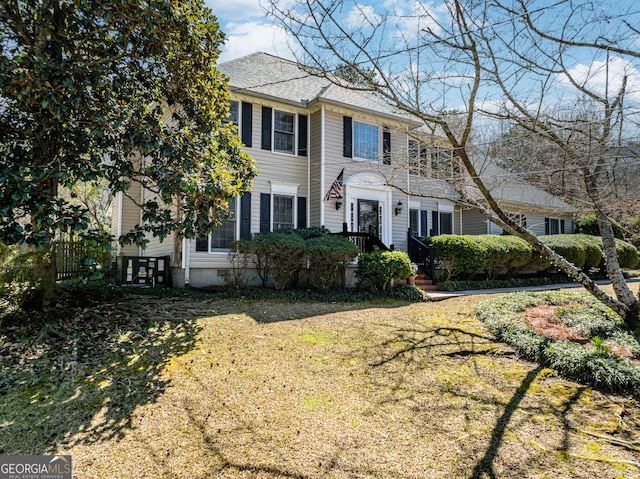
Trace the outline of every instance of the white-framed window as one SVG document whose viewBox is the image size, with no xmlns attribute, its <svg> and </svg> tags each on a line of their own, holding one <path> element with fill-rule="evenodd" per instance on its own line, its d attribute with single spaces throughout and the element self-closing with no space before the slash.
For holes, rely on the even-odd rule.
<svg viewBox="0 0 640 479">
<path fill-rule="evenodd" d="M 409 173 L 416 176 L 428 176 L 429 163 L 428 159 L 429 153 L 426 143 L 416 140 L 408 140 L 408 159 Z"/>
<path fill-rule="evenodd" d="M 353 157 L 357 159 L 375 161 L 379 161 L 380 140 L 379 127 L 374 125 L 369 124 L 356 121 L 353 121 Z"/>
<path fill-rule="evenodd" d="M 277 194 L 273 194 L 272 198 L 273 200 L 273 231 L 291 228 L 295 228 L 295 196 Z"/>
<path fill-rule="evenodd" d="M 561 234 L 565 234 L 565 220 L 560 218 L 547 217 L 545 220 L 545 235 Z"/>
<path fill-rule="evenodd" d="M 228 208 L 229 214 L 228 218 L 222 220 L 221 224 L 213 228 L 209 236 L 210 240 L 209 247 L 209 251 L 212 252 L 226 251 L 229 247 L 230 243 L 238 239 L 238 224 L 237 220 L 238 214 L 239 201 L 234 197 L 229 202 L 229 206 Z"/>
<path fill-rule="evenodd" d="M 273 110 L 273 150 L 280 153 L 295 154 L 295 131 L 296 115 L 293 113 L 277 110 Z"/>
<path fill-rule="evenodd" d="M 229 102 L 229 110 L 230 112 L 226 122 L 232 123 L 237 126 L 239 125 L 240 117 L 240 105 L 239 101 L 233 100 Z"/>
</svg>

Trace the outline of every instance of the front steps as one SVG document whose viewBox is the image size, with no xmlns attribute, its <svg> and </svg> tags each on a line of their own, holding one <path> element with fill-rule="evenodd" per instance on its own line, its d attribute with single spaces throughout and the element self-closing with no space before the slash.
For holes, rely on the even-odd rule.
<svg viewBox="0 0 640 479">
<path fill-rule="evenodd" d="M 415 279 L 415 285 L 416 287 L 425 291 L 438 291 L 438 284 L 433 284 L 432 280 L 426 278 L 425 274 L 418 274 Z M 396 280 L 393 284 L 407 284 L 407 280 Z"/>
</svg>

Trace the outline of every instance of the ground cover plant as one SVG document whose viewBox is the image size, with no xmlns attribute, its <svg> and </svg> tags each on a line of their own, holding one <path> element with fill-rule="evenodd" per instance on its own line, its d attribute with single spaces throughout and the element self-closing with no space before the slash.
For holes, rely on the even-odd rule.
<svg viewBox="0 0 640 479">
<path fill-rule="evenodd" d="M 516 358 L 511 347 L 495 341 L 472 311 L 486 296 L 463 297 L 440 302 L 413 303 L 387 299 L 363 302 L 325 302 L 295 299 L 274 291 L 271 298 L 163 290 L 113 294 L 79 304 L 62 301 L 37 327 L 14 321 L 4 321 L 1 332 L 0 453 L 72 453 L 76 478 L 97 478 L 371 478 L 637 478 L 640 473 L 637 444 L 640 427 L 640 408 L 634 399 L 604 393 L 558 377 L 551 369 Z"/>
<path fill-rule="evenodd" d="M 529 292 L 514 293 L 490 300 L 478 306 L 477 314 L 497 337 L 515 347 L 517 352 L 527 358 L 536 360 L 569 376 L 611 391 L 620 391 L 640 398 L 640 335 L 629 330 L 618 315 L 591 296 L 581 292 L 550 291 L 537 293 Z"/>
</svg>

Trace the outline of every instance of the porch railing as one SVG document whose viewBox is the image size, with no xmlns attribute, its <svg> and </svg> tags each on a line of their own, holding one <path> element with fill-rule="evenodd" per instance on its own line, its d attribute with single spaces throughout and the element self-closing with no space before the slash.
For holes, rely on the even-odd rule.
<svg viewBox="0 0 640 479">
<path fill-rule="evenodd" d="M 394 249 L 388 247 L 378 238 L 373 234 L 361 232 L 349 232 L 347 223 L 343 223 L 343 231 L 338 233 L 333 233 L 347 238 L 357 246 L 359 250 L 359 253 L 369 253 L 378 250 L 384 250 L 388 251 Z"/>
<path fill-rule="evenodd" d="M 412 262 L 418 266 L 419 271 L 425 275 L 429 279 L 435 281 L 434 266 L 434 260 L 433 247 L 425 244 L 419 239 L 412 235 L 411 229 L 408 230 L 408 254 Z"/>
</svg>

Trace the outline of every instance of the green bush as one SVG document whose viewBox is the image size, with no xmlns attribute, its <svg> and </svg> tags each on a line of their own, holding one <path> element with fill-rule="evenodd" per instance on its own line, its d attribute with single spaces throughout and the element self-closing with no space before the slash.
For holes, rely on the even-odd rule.
<svg viewBox="0 0 640 479">
<path fill-rule="evenodd" d="M 617 239 L 616 240 L 616 247 L 619 263 L 621 268 L 625 268 L 629 269 L 634 268 L 638 265 L 639 258 L 638 251 L 633 245 L 627 242 Z"/>
<path fill-rule="evenodd" d="M 21 254 L 14 248 L 3 245 L 0 248 L 0 298 L 6 303 L 2 306 L 11 309 L 19 308 L 27 310 L 40 310 L 48 300 L 55 288 L 55 279 L 51 269 L 50 254 L 47 252 L 33 251 Z"/>
<path fill-rule="evenodd" d="M 583 268 L 586 261 L 586 249 L 582 242 L 578 241 L 575 237 L 575 235 L 567 234 L 558 234 L 554 235 L 539 236 L 539 239 L 557 253 L 565 258 L 569 262 L 579 268 Z"/>
<path fill-rule="evenodd" d="M 577 219 L 575 223 L 576 227 L 575 233 L 596 236 L 600 236 L 599 226 L 596 217 L 595 213 L 589 213 Z M 611 221 L 615 238 L 623 240 L 625 239 L 624 232 L 615 220 L 611 219 Z"/>
<path fill-rule="evenodd" d="M 252 254 L 257 272 L 262 281 L 262 284 L 265 288 L 270 277 L 276 288 L 282 290 L 289 284 L 295 284 L 297 280 L 297 275 L 303 265 L 305 254 L 305 240 L 298 235 L 282 232 L 257 233 L 251 241 L 240 241 L 232 243 L 231 248 L 241 250 L 246 254 Z"/>
<path fill-rule="evenodd" d="M 576 235 L 571 235 L 576 242 L 584 248 L 585 254 L 585 261 L 582 267 L 583 270 L 587 272 L 591 269 L 599 266 L 602 260 L 602 247 L 600 238 L 586 234 L 574 234 Z"/>
<path fill-rule="evenodd" d="M 344 276 L 345 266 L 351 261 L 356 258 L 359 252 L 358 247 L 346 238 L 338 235 L 323 235 L 310 238 L 306 244 L 310 270 L 310 281 L 311 285 L 320 290 L 325 292 L 332 288 L 339 279 L 344 286 Z"/>
<path fill-rule="evenodd" d="M 400 251 L 384 251 L 380 250 L 375 252 L 360 254 L 356 274 L 361 287 L 384 291 L 391 285 L 393 279 L 407 279 L 413 272 L 408 254 Z"/>
<path fill-rule="evenodd" d="M 330 230 L 324 227 L 311 227 L 307 228 L 300 228 L 296 229 L 290 228 L 279 230 L 277 231 L 280 233 L 294 234 L 306 240 L 317 237 L 325 236 L 330 234 Z"/>
<path fill-rule="evenodd" d="M 509 276 L 516 274 L 530 262 L 532 255 L 533 249 L 527 242 L 520 238 L 512 236 L 484 235 L 480 235 L 476 238 L 486 247 L 486 260 L 483 268 L 486 274 L 489 279 L 495 279 L 502 271 Z"/>
<path fill-rule="evenodd" d="M 487 259 L 487 249 L 484 243 L 479 240 L 477 236 L 467 235 L 440 235 L 435 237 L 425 238 L 424 242 L 433 244 L 435 260 L 439 262 L 444 275 L 444 280 L 450 279 L 461 274 L 471 275 L 483 269 Z"/>
</svg>

